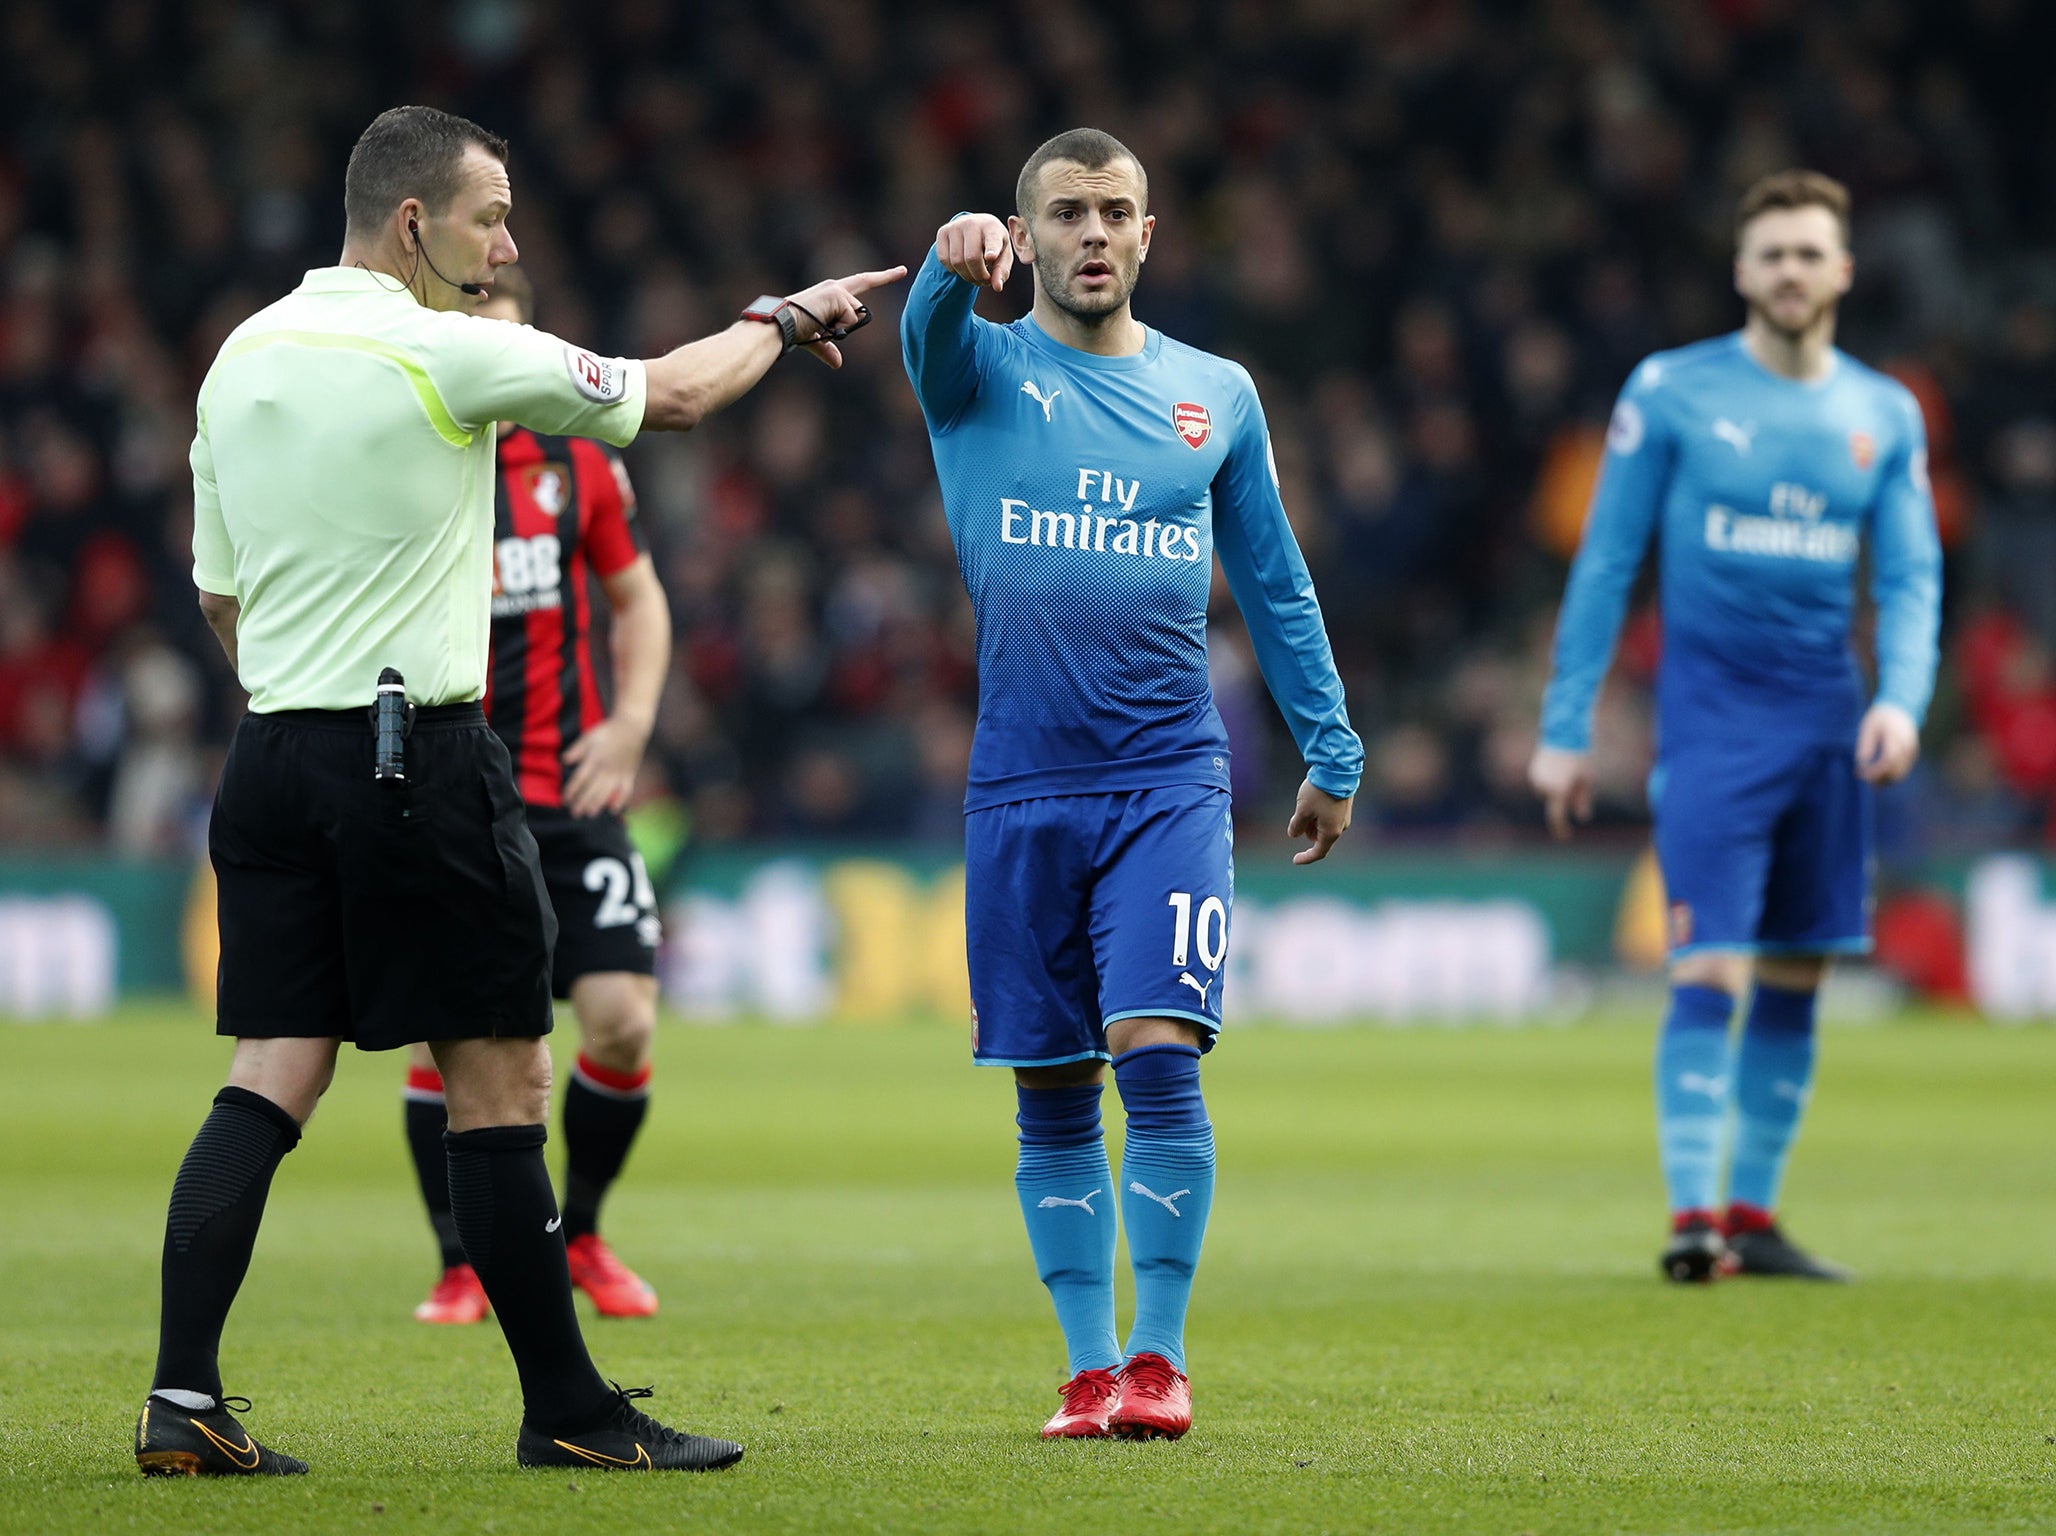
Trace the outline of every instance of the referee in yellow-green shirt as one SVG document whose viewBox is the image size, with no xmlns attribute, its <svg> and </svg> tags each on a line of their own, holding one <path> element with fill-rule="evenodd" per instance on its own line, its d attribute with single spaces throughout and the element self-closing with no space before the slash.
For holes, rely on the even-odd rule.
<svg viewBox="0 0 2056 1536">
<path fill-rule="evenodd" d="M 550 1081 L 552 915 L 505 751 L 479 707 L 487 676 L 496 421 L 627 445 L 642 429 L 685 430 L 741 395 L 795 345 L 839 367 L 836 341 L 868 317 L 859 296 L 905 271 L 870 272 L 753 302 L 731 328 L 649 362 L 596 356 L 543 332 L 471 316 L 500 268 L 516 260 L 506 143 L 462 117 L 414 105 L 380 114 L 354 146 L 345 179 L 346 237 L 340 260 L 233 331 L 203 382 L 194 445 L 194 579 L 202 608 L 251 699 L 227 758 L 209 829 L 222 929 L 217 1030 L 236 1039 L 232 1070 L 176 1175 L 164 1238 L 159 1358 L 134 1445 L 146 1474 L 300 1473 L 307 1464 L 258 1444 L 228 1411 L 217 1356 L 226 1317 L 249 1262 L 271 1180 L 331 1078 L 341 1042 L 376 1051 L 427 1041 L 446 1082 L 452 1215 L 516 1360 L 524 1401 L 515 1454 L 523 1466 L 711 1469 L 734 1464 L 742 1446 L 664 1427 L 597 1374 L 580 1335 L 543 1148 Z M 387 669 L 404 681 L 386 692 L 388 731 L 374 730 L 374 702 Z"/>
</svg>

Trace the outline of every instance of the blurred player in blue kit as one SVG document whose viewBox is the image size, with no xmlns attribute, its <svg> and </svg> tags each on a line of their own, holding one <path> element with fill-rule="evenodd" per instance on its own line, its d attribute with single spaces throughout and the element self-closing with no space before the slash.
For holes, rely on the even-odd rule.
<svg viewBox="0 0 2056 1536">
<path fill-rule="evenodd" d="M 1073 1372 L 1044 1437 L 1177 1438 L 1191 1424 L 1183 1323 L 1214 1189 L 1214 1142 L 1198 1071 L 1219 1030 L 1233 884 L 1227 739 L 1207 683 L 1206 614 L 1214 555 L 1246 620 L 1263 674 L 1309 767 L 1288 831 L 1311 842 L 1295 863 L 1319 861 L 1348 826 L 1363 761 L 1307 570 L 1285 517 L 1261 406 L 1247 372 L 1138 323 L 1129 302 L 1152 238 L 1144 168 L 1115 138 L 1078 128 L 1044 143 L 1021 170 L 1013 218 L 963 213 L 943 226 L 912 287 L 901 325 L 906 365 L 925 415 L 956 553 L 976 614 L 981 703 L 966 797 L 967 929 L 975 1061 L 1015 1070 L 1020 1148 L 1016 1185 L 1038 1271 L 1053 1300 Z M 1005 327 L 973 315 L 980 287 L 1000 291 L 1017 261 L 1034 267 L 1033 313 Z M 1137 1315 L 1124 1347 L 1114 1329 L 1116 1206 L 1134 1270 Z M 1099 1111 L 1108 1060 L 1127 1116 L 1120 1178 L 1110 1172 Z"/>
<path fill-rule="evenodd" d="M 1668 907 L 1670 997 L 1654 1064 L 1660 1155 L 1673 1221 L 1661 1268 L 1674 1281 L 1706 1281 L 1723 1272 L 1843 1280 L 1848 1272 L 1802 1251 L 1783 1234 L 1775 1215 L 1785 1166 L 1813 1087 L 1817 994 L 1832 956 L 1870 949 L 1873 786 L 1902 780 L 1913 768 L 1936 669 L 1940 562 L 1921 415 L 1909 391 L 1833 347 L 1838 302 L 1852 284 L 1847 190 L 1821 174 L 1787 170 L 1756 183 L 1738 206 L 1735 287 L 1748 306 L 1743 330 L 1645 359 L 1618 397 L 1600 481 L 1562 607 L 1531 780 L 1559 837 L 1591 813 L 1589 746 L 1594 705 L 1645 550 L 1656 539 L 1665 637 L 1657 694 L 1659 747 L 1649 792 Z M 1877 687 L 1869 702 L 1850 646 L 1857 561 L 1867 543 L 1876 613 Z M 1739 1038 L 1730 1043 L 1730 1018 L 1745 991 L 1750 999 Z"/>
</svg>

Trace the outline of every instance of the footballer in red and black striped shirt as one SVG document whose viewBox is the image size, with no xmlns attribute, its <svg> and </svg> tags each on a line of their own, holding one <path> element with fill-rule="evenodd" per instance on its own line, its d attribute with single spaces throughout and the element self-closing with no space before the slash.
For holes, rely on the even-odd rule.
<svg viewBox="0 0 2056 1536">
<path fill-rule="evenodd" d="M 608 719 L 591 661 L 591 576 L 605 583 L 648 561 L 634 516 L 635 502 L 625 466 L 616 450 L 593 440 L 545 436 L 516 426 L 499 438 L 495 510 L 492 651 L 485 705 L 490 723 L 511 753 L 519 792 L 529 809 L 565 807 L 567 781 L 576 781 L 576 764 L 566 760 L 585 734 Z M 573 808 L 589 813 L 598 807 L 590 795 Z"/>
<path fill-rule="evenodd" d="M 617 451 L 591 440 L 547 436 L 502 423 L 498 444 L 491 660 L 485 704 L 489 722 L 509 752 L 560 930 L 551 965 L 555 995 L 572 1003 L 582 1044 L 564 1104 L 565 1180 L 561 1215 L 572 1279 L 606 1315 L 648 1315 L 658 1305 L 652 1288 L 619 1262 L 597 1232 L 599 1202 L 619 1172 L 647 1109 L 656 998 L 654 958 L 660 934 L 654 889 L 618 815 L 641 764 L 668 664 L 671 639 L 668 607 L 637 525 L 635 494 Z M 408 1136 L 443 1258 L 443 1277 L 414 1315 L 427 1322 L 477 1322 L 488 1306 L 449 1217 L 441 1080 L 425 1047 L 416 1047 L 405 1092 Z M 531 291 L 518 267 L 502 267 L 480 316 L 526 324 L 534 312 Z M 591 649 L 593 585 L 608 603 L 614 695 L 611 709 L 598 684 Z"/>
</svg>

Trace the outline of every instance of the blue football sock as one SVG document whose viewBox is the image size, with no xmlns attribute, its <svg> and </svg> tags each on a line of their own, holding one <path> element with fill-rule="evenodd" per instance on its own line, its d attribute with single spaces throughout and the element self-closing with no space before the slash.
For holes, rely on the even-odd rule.
<svg viewBox="0 0 2056 1536">
<path fill-rule="evenodd" d="M 1199 1050 L 1178 1043 L 1140 1047 L 1115 1058 L 1113 1065 L 1126 1116 L 1126 1140 L 1121 1176 L 1122 1210 L 1136 1289 L 1136 1313 L 1125 1354 L 1157 1353 L 1181 1370 L 1185 1369 L 1184 1326 L 1195 1268 L 1201 1249 L 1215 1184 L 1215 1143 L 1199 1086 Z"/>
<path fill-rule="evenodd" d="M 1789 1155 L 1810 1097 L 1817 1047 L 1815 1026 L 1817 994 L 1757 985 L 1736 1052 L 1735 1087 L 1737 1130 L 1729 1199 L 1767 1213 L 1774 1212 Z"/>
<path fill-rule="evenodd" d="M 1672 988 L 1669 1008 L 1660 1030 L 1655 1062 L 1655 1083 L 1660 1159 L 1672 1213 L 1713 1210 L 1716 1204 L 1729 1104 L 1729 1022 L 1735 1002 L 1725 991 L 1705 986 L 1683 985 Z"/>
<path fill-rule="evenodd" d="M 1114 1266 L 1117 1221 L 1113 1185 L 1100 1118 L 1101 1083 L 1064 1088 L 1018 1088 L 1020 1141 L 1016 1186 L 1038 1273 L 1050 1294 L 1065 1338 L 1071 1372 L 1118 1367 L 1121 1360 L 1115 1329 Z"/>
</svg>

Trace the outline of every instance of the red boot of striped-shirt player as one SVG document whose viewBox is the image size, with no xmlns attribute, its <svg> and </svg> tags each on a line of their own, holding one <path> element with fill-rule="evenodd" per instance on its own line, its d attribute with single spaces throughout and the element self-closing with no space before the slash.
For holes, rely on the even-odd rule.
<svg viewBox="0 0 2056 1536">
<path fill-rule="evenodd" d="M 428 1297 L 413 1310 L 414 1320 L 438 1325 L 470 1325 L 481 1321 L 490 1313 L 490 1303 L 475 1270 L 468 1263 L 453 1266 L 445 1270 Z"/>
<path fill-rule="evenodd" d="M 638 1317 L 654 1315 L 658 1308 L 658 1297 L 650 1285 L 621 1262 L 598 1233 L 587 1233 L 570 1240 L 565 1247 L 572 1285 L 588 1293 L 601 1315 L 611 1317 Z"/>
</svg>

